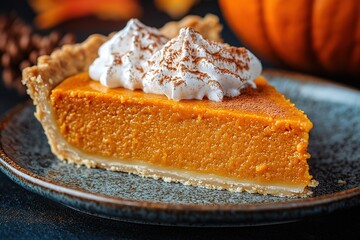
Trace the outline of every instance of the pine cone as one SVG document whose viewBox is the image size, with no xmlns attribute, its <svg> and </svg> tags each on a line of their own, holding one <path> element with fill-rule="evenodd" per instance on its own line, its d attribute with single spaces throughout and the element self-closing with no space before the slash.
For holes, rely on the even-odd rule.
<svg viewBox="0 0 360 240">
<path fill-rule="evenodd" d="M 74 35 L 69 33 L 62 36 L 58 31 L 53 31 L 47 35 L 41 35 L 35 32 L 33 28 L 25 23 L 20 17 L 13 13 L 4 15 L 0 15 L 0 49 L 2 74 L 2 78 L 6 87 L 17 89 L 19 93 L 24 94 L 25 92 L 25 88 L 21 82 L 22 75 L 21 74 L 22 70 L 26 67 L 36 64 L 37 59 L 40 55 L 49 54 L 54 50 L 65 44 L 75 43 L 75 39 Z"/>
</svg>

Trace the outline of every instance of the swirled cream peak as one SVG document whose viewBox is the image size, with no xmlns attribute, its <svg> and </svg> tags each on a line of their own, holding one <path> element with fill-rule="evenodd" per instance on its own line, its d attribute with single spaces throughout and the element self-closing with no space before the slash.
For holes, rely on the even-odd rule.
<svg viewBox="0 0 360 240">
<path fill-rule="evenodd" d="M 173 39 L 168 42 L 148 60 L 149 68 L 144 78 L 143 87 L 143 91 L 148 93 L 165 94 L 168 98 L 176 100 L 187 99 L 202 99 L 206 96 L 209 100 L 216 101 L 222 101 L 224 96 L 233 97 L 240 95 L 240 91 L 248 85 L 255 86 L 253 82 L 260 74 L 262 70 L 261 63 L 251 52 L 244 48 L 231 47 L 227 45 L 206 40 L 201 35 L 191 28 L 182 28 L 180 32 L 179 36 Z"/>
<path fill-rule="evenodd" d="M 89 69 L 89 74 L 92 79 L 100 81 L 103 85 L 113 88 L 116 87 L 124 87 L 132 90 L 142 88 L 142 77 L 147 70 L 147 60 L 169 40 L 161 34 L 157 29 L 146 26 L 136 19 L 131 19 L 123 30 L 118 32 L 109 40 L 102 45 L 99 49 L 99 56 L 92 64 Z"/>
</svg>

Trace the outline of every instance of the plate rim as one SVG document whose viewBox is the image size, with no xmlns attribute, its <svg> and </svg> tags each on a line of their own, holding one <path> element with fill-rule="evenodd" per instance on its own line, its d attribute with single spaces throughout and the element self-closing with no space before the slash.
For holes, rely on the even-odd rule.
<svg viewBox="0 0 360 240">
<path fill-rule="evenodd" d="M 355 188 L 348 189 L 337 192 L 314 197 L 302 198 L 296 198 L 285 201 L 276 202 L 256 203 L 225 204 L 221 205 L 217 204 L 198 204 L 192 203 L 188 204 L 182 203 L 155 202 L 111 196 L 99 193 L 84 192 L 55 183 L 35 174 L 29 170 L 22 167 L 14 160 L 7 156 L 0 138 L 0 169 L 9 177 L 14 181 L 17 180 L 23 183 L 22 186 L 26 188 L 24 181 L 33 186 L 41 188 L 44 191 L 50 191 L 54 194 L 66 195 L 70 198 L 80 201 L 94 201 L 107 208 L 130 208 L 134 210 L 163 211 L 169 211 L 175 214 L 188 213 L 188 212 L 199 213 L 208 213 L 212 214 L 220 212 L 225 213 L 233 213 L 238 214 L 255 212 L 260 213 L 279 211 L 297 212 L 317 207 L 323 207 L 321 213 L 325 212 L 330 213 L 340 208 L 356 206 L 360 204 L 360 186 Z M 263 71 L 263 75 L 280 76 L 284 76 L 292 80 L 314 83 L 326 84 L 332 86 L 339 86 L 345 90 L 355 91 L 360 97 L 360 92 L 358 89 L 324 79 L 299 73 L 272 69 Z M 16 114 L 32 104 L 30 99 L 19 104 L 6 113 L 0 120 L 0 136 L 7 125 L 16 115 Z M 302 218 L 315 214 L 307 212 L 307 214 L 300 214 Z M 39 195 L 44 195 L 38 192 Z"/>
</svg>

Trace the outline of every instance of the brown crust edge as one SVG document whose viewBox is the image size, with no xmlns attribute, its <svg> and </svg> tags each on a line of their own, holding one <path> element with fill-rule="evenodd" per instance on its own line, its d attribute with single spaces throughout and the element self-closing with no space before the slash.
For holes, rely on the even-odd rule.
<svg viewBox="0 0 360 240">
<path fill-rule="evenodd" d="M 38 62 L 36 66 L 28 67 L 23 70 L 23 83 L 27 88 L 27 94 L 31 97 L 36 108 L 35 116 L 42 125 L 49 142 L 52 152 L 60 158 L 63 159 L 67 156 L 63 152 L 67 147 L 65 141 L 57 141 L 60 137 L 59 131 L 54 122 L 53 113 L 50 101 L 51 90 L 57 86 L 61 82 L 68 77 L 80 72 L 87 71 L 90 65 L 98 55 L 98 47 L 105 42 L 107 38 L 101 35 L 92 35 L 82 43 L 73 45 L 65 45 L 60 49 L 53 52 L 50 56 L 46 55 L 39 57 Z"/>
</svg>

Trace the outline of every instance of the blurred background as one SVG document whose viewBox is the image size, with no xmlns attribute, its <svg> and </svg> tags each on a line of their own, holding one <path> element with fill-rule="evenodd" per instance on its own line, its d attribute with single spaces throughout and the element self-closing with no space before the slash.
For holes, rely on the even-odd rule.
<svg viewBox="0 0 360 240">
<path fill-rule="evenodd" d="M 0 2 L 0 52 L 1 56 L 0 107 L 1 113 L 16 103 L 26 99 L 24 87 L 21 83 L 21 70 L 25 67 L 35 64 L 38 55 L 49 54 L 55 49 L 65 44 L 80 42 L 93 33 L 107 34 L 121 29 L 129 18 L 136 17 L 149 26 L 160 27 L 169 21 L 179 20 L 188 14 L 204 16 L 208 13 L 216 14 L 223 25 L 222 36 L 225 42 L 235 46 L 245 46 L 255 53 L 262 61 L 264 68 L 274 68 L 298 72 L 325 78 L 360 89 L 360 3 L 356 0 L 343 0 L 334 4 L 334 0 L 313 1 L 301 0 L 259 0 L 253 1 L 237 0 L 105 0 L 13 0 Z"/>
<path fill-rule="evenodd" d="M 169 21 L 178 20 L 189 14 L 204 16 L 208 13 L 216 14 L 223 25 L 222 36 L 225 42 L 235 46 L 246 46 L 260 58 L 264 67 L 296 72 L 329 79 L 335 82 L 360 89 L 360 0 L 354 0 L 210 0 L 2 0 L 0 4 L 0 118 L 12 107 L 28 98 L 21 83 L 21 69 L 35 63 L 39 55 L 48 54 L 64 44 L 80 42 L 93 33 L 107 34 L 121 29 L 129 18 L 137 17 L 148 26 L 160 27 Z M 172 235 L 175 239 L 200 238 L 203 233 L 207 233 L 206 239 L 228 236 L 244 237 L 248 239 L 262 239 L 276 235 L 278 239 L 288 239 L 289 232 L 294 239 L 341 239 L 359 236 L 358 231 L 360 229 L 359 208 L 352 208 L 332 215 L 291 224 L 268 226 L 260 228 L 205 229 L 187 228 L 154 228 L 154 226 L 138 225 L 95 218 L 97 226 L 103 226 L 103 231 L 93 228 L 94 218 L 71 210 L 23 189 L 14 183 L 0 172 L 0 195 L 3 220 L 0 229 L 11 237 L 23 234 L 23 239 L 33 238 L 37 232 L 46 235 L 38 235 L 37 239 L 51 238 L 54 233 L 57 239 L 62 237 L 55 234 L 61 233 L 65 236 L 89 233 L 100 237 L 111 236 L 106 229 L 111 229 L 118 234 L 135 237 L 159 239 L 165 234 Z"/>
</svg>

